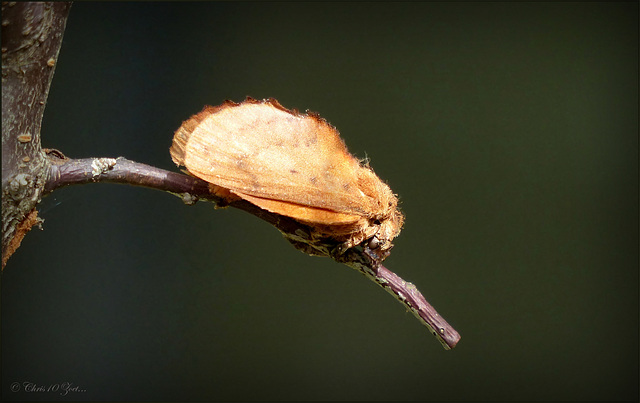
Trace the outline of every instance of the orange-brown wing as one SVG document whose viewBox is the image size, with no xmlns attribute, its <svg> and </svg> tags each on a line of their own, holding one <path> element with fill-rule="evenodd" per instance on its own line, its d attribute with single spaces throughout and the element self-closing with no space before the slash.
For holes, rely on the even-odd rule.
<svg viewBox="0 0 640 403">
<path fill-rule="evenodd" d="M 248 99 L 239 105 L 228 101 L 217 107 L 208 107 L 184 123 L 175 135 L 171 151 L 172 159 L 179 165 L 184 165 L 191 174 L 235 193 L 274 201 L 283 201 L 299 205 L 345 213 L 345 217 L 333 217 L 338 221 L 343 220 L 348 214 L 367 215 L 379 208 L 379 203 L 370 191 L 363 192 L 359 177 L 371 177 L 371 172 L 360 164 L 348 151 L 337 130 L 317 115 L 309 115 L 287 110 L 274 100 L 258 101 Z M 275 204 L 269 203 L 275 213 Z"/>
<path fill-rule="evenodd" d="M 244 194 L 239 194 L 240 197 L 252 203 L 265 210 L 293 218 L 305 223 L 314 223 L 328 225 L 334 225 L 347 226 L 358 223 L 362 219 L 361 215 L 342 213 L 321 208 L 306 206 L 285 201 L 262 198 Z"/>
</svg>

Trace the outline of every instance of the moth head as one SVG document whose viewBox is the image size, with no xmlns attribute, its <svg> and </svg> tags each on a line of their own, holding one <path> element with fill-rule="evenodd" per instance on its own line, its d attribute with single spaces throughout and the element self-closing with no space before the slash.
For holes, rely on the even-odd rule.
<svg viewBox="0 0 640 403">
<path fill-rule="evenodd" d="M 378 261 L 382 261 L 389 255 L 393 245 L 392 241 L 399 235 L 404 221 L 404 216 L 397 207 L 397 200 L 394 196 L 385 215 L 379 218 L 372 220 L 371 225 L 375 230 L 372 236 L 365 240 L 362 245 L 376 256 Z"/>
</svg>

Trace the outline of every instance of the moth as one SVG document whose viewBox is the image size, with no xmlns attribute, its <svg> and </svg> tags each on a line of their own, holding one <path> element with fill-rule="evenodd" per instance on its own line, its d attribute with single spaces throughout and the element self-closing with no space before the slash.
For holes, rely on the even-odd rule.
<svg viewBox="0 0 640 403">
<path fill-rule="evenodd" d="M 228 203 L 242 199 L 266 211 L 291 218 L 307 227 L 309 231 L 283 233 L 295 247 L 311 255 L 332 256 L 359 245 L 375 250 L 380 262 L 387 256 L 402 227 L 404 218 L 398 207 L 398 199 L 386 183 L 377 176 L 367 162 L 362 162 L 350 154 L 337 129 L 314 112 L 303 113 L 285 108 L 275 99 L 256 100 L 249 97 L 239 104 L 228 100 L 216 107 L 207 106 L 199 113 L 186 120 L 175 133 L 170 151 L 172 159 L 176 165 L 185 167 L 188 173 L 209 183 L 210 191 Z"/>
</svg>

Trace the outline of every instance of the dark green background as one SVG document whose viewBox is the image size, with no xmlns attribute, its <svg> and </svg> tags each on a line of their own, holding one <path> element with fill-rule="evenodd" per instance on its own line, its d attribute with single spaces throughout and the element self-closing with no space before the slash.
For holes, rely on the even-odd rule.
<svg viewBox="0 0 640 403">
<path fill-rule="evenodd" d="M 287 107 L 317 111 L 338 127 L 352 154 L 370 158 L 377 173 L 399 194 L 407 223 L 386 266 L 417 286 L 463 337 L 457 348 L 448 352 L 387 293 L 344 265 L 296 252 L 270 225 L 237 210 L 215 210 L 207 203 L 188 208 L 173 196 L 150 190 L 116 185 L 90 185 L 60 190 L 43 201 L 44 231 L 30 232 L 2 276 L 2 399 L 225 400 L 488 400 L 636 400 L 638 390 L 638 3 L 352 3 L 147 3 L 76 3 L 72 8 L 45 115 L 42 146 L 58 148 L 71 157 L 124 157 L 173 170 L 168 150 L 175 128 L 205 105 L 231 99 L 274 97 Z M 29 382 L 44 386 L 70 382 L 84 390 L 64 397 L 52 392 L 10 392 L 12 382 Z"/>
</svg>

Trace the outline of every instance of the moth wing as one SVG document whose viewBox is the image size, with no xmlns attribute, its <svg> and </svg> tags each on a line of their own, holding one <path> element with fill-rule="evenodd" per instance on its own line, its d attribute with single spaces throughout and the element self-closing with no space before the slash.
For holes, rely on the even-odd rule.
<svg viewBox="0 0 640 403">
<path fill-rule="evenodd" d="M 348 151 L 337 130 L 319 116 L 292 112 L 281 106 L 275 100 L 259 101 L 249 99 L 241 104 L 227 102 L 218 107 L 208 107 L 184 123 L 176 133 L 171 151 L 174 162 L 185 167 L 195 176 L 238 194 L 346 213 L 365 215 L 377 207 L 375 199 L 361 191 L 359 179 L 363 170 L 369 172 Z"/>
<path fill-rule="evenodd" d="M 345 228 L 358 223 L 362 218 L 361 216 L 347 213 L 342 213 L 321 208 L 306 206 L 294 203 L 283 201 L 263 198 L 245 194 L 239 194 L 240 197 L 265 210 L 290 217 L 293 217 L 302 222 L 335 226 L 345 226 Z"/>
</svg>

